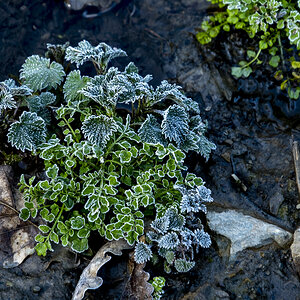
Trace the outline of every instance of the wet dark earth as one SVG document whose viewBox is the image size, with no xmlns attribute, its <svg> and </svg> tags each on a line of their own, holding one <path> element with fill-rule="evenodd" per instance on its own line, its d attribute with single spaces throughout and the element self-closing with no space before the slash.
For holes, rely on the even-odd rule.
<svg viewBox="0 0 300 300">
<path fill-rule="evenodd" d="M 245 56 L 246 37 L 234 33 L 224 35 L 207 47 L 200 46 L 193 36 L 208 10 L 213 11 L 209 3 L 201 0 L 156 0 L 124 1 L 108 13 L 100 17 L 88 19 L 82 17 L 82 11 L 72 12 L 66 9 L 62 1 L 22 0 L 0 1 L 0 81 L 7 79 L 9 75 L 16 75 L 27 56 L 45 53 L 47 43 L 60 44 L 68 41 L 74 46 L 84 38 L 95 45 L 102 41 L 127 51 L 128 57 L 116 60 L 115 65 L 122 67 L 131 60 L 139 67 L 142 75 L 153 74 L 153 85 L 164 79 L 182 85 L 186 93 L 199 102 L 203 117 L 209 121 L 208 135 L 217 147 L 208 162 L 193 153 L 189 155 L 187 162 L 191 170 L 202 176 L 211 190 L 215 201 L 209 209 L 219 211 L 233 209 L 293 233 L 300 224 L 300 212 L 296 209 L 299 199 L 295 175 L 291 141 L 300 139 L 299 103 L 290 101 L 274 82 L 271 70 L 258 70 L 247 79 L 236 80 L 230 76 L 230 67 Z M 158 269 L 148 266 L 147 271 L 153 276 L 161 275 L 166 277 L 167 282 L 163 299 L 282 299 L 293 300 L 300 299 L 300 282 L 289 248 L 291 242 L 282 248 L 275 243 L 268 243 L 241 251 L 232 259 L 229 254 L 230 239 L 211 231 L 214 242 L 212 247 L 201 252 L 197 259 L 197 266 L 187 274 L 164 274 Z M 42 259 L 33 255 L 18 267 L 11 269 L 0 269 L 0 299 L 70 299 L 81 272 L 88 262 L 83 257 L 77 257 L 63 248 Z M 98 290 L 87 292 L 87 299 L 121 299 L 128 276 L 125 256 L 111 261 L 102 271 L 104 285 Z M 238 177 L 239 181 L 232 179 L 232 173 Z"/>
</svg>

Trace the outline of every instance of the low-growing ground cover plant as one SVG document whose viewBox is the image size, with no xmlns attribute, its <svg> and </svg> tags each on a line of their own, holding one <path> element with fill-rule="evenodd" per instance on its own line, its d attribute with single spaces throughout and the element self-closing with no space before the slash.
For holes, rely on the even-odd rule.
<svg viewBox="0 0 300 300">
<path fill-rule="evenodd" d="M 65 45 L 48 45 L 48 58 L 34 55 L 26 59 L 20 74 L 20 88 L 10 81 L 3 82 L 6 94 L 0 98 L 0 104 L 4 112 L 14 108 L 20 103 L 19 120 L 11 124 L 8 133 L 8 141 L 18 149 L 33 151 L 44 163 L 44 176 L 27 178 L 21 175 L 20 188 L 25 198 L 25 207 L 21 210 L 20 217 L 23 221 L 40 216 L 43 221 L 39 226 L 40 232 L 35 238 L 37 244 L 35 248 L 39 255 L 45 255 L 58 242 L 76 252 L 81 253 L 89 249 L 89 238 L 92 232 L 97 232 L 108 241 L 125 239 L 129 245 L 135 245 L 135 259 L 138 264 L 156 257 L 155 251 L 164 259 L 165 271 L 170 272 L 172 266 L 179 272 L 186 272 L 194 266 L 194 253 L 201 247 L 209 247 L 211 243 L 209 234 L 205 232 L 199 216 L 206 211 L 205 203 L 213 201 L 209 189 L 205 187 L 203 180 L 190 172 L 184 164 L 186 153 L 191 150 L 198 152 L 207 159 L 215 145 L 205 137 L 206 123 L 201 120 L 198 104 L 183 94 L 179 86 L 164 81 L 156 88 L 150 85 L 151 75 L 142 77 L 133 63 L 129 63 L 124 71 L 108 66 L 111 59 L 126 55 L 125 52 L 102 43 L 95 47 L 85 40 L 76 47 Z M 94 77 L 82 76 L 79 67 L 88 61 L 93 63 L 97 72 Z M 68 61 L 76 65 L 71 70 Z M 144 225 L 146 221 L 152 224 L 148 227 Z"/>
<path fill-rule="evenodd" d="M 300 66 L 299 56 L 300 44 L 300 2 L 296 0 L 288 1 L 266 0 L 213 0 L 213 4 L 218 4 L 221 10 L 208 17 L 201 25 L 201 31 L 197 33 L 196 37 L 201 44 L 207 44 L 223 30 L 228 32 L 234 29 L 243 30 L 248 33 L 249 37 L 257 40 L 257 48 L 247 50 L 247 60 L 240 61 L 238 66 L 232 67 L 232 74 L 236 77 L 247 77 L 252 73 L 254 64 L 258 65 L 265 63 L 259 58 L 262 51 L 268 51 L 269 55 L 268 64 L 275 68 L 274 75 L 275 79 L 281 82 L 281 89 L 287 89 L 289 97 L 293 99 L 298 99 L 300 94 L 300 76 L 299 72 Z"/>
</svg>

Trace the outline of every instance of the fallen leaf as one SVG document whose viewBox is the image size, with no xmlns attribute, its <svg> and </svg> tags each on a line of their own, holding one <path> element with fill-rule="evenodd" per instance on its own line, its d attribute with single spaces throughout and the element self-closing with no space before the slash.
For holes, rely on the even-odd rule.
<svg viewBox="0 0 300 300">
<path fill-rule="evenodd" d="M 125 288 L 125 291 L 122 299 L 139 300 L 149 300 L 153 299 L 152 296 L 154 290 L 153 286 L 147 281 L 151 278 L 150 277 L 149 273 L 145 272 L 144 269 L 146 263 L 142 264 L 137 264 L 134 259 L 134 252 L 132 252 L 130 256 L 130 261 L 129 259 L 128 267 L 129 271 L 131 274 L 130 278 Z"/>
<path fill-rule="evenodd" d="M 100 287 L 103 283 L 103 279 L 97 275 L 98 270 L 106 263 L 111 260 L 111 256 L 107 254 L 109 252 L 113 254 L 118 256 L 122 255 L 122 250 L 131 249 L 132 247 L 128 245 L 126 241 L 122 239 L 121 240 L 109 242 L 99 249 L 99 250 L 89 264 L 84 270 L 81 275 L 78 283 L 73 294 L 72 300 L 79 300 L 83 299 L 85 292 L 89 289 L 96 289 Z"/>
<path fill-rule="evenodd" d="M 0 166 L 0 261 L 5 269 L 15 267 L 22 263 L 26 257 L 34 253 L 34 248 L 35 244 L 34 237 L 38 231 L 35 225 L 30 222 L 24 222 L 19 219 L 19 209 L 24 206 L 22 196 L 18 190 L 14 188 L 12 184 L 13 172 L 11 166 Z"/>
</svg>

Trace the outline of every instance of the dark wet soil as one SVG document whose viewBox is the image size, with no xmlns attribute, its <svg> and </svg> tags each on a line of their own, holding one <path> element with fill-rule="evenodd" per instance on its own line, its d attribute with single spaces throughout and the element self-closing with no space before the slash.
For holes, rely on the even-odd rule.
<svg viewBox="0 0 300 300">
<path fill-rule="evenodd" d="M 182 85 L 187 93 L 200 103 L 203 116 L 209 121 L 209 136 L 218 146 L 208 163 L 192 153 L 187 160 L 192 169 L 203 177 L 212 190 L 216 206 L 234 208 L 279 226 L 293 232 L 300 221 L 300 215 L 296 208 L 298 197 L 291 147 L 291 138 L 300 139 L 299 114 L 300 105 L 296 102 L 290 102 L 271 79 L 271 69 L 264 72 L 258 71 L 247 79 L 234 80 L 230 74 L 230 67 L 244 56 L 243 46 L 247 42 L 234 34 L 224 35 L 209 47 L 200 47 L 194 39 L 195 28 L 199 27 L 209 4 L 203 0 L 157 0 L 123 1 L 121 5 L 111 12 L 98 18 L 83 19 L 80 12 L 68 12 L 61 1 L 23 0 L 0 1 L 0 80 L 7 79 L 9 74 L 18 75 L 18 71 L 27 56 L 45 53 L 47 43 L 63 43 L 68 41 L 74 46 L 84 38 L 94 44 L 104 41 L 113 46 L 120 47 L 128 53 L 128 58 L 119 59 L 115 64 L 122 67 L 132 59 L 144 75 L 153 73 L 154 85 L 165 79 Z M 167 281 L 165 299 L 300 299 L 300 283 L 292 262 L 290 250 L 281 250 L 275 247 L 243 251 L 232 263 L 220 256 L 215 242 L 212 248 L 204 251 L 199 255 L 197 265 L 190 273 L 183 275 L 166 275 Z M 61 256 L 49 265 L 50 257 L 42 258 L 33 256 L 20 266 L 9 270 L 0 269 L 0 299 L 70 299 L 81 271 L 88 261 L 81 259 L 81 265 L 75 266 L 77 259 L 64 250 Z M 126 278 L 126 260 L 119 259 L 117 264 L 110 263 L 102 272 L 105 281 L 101 289 L 88 292 L 88 299 L 120 299 Z M 232 172 L 236 174 L 247 188 L 245 192 L 231 177 Z M 149 268 L 149 273 L 159 276 L 159 270 Z"/>
</svg>

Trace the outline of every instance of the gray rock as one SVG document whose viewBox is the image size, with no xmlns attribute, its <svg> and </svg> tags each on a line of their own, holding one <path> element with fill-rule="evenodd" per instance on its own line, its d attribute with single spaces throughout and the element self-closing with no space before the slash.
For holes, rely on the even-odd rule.
<svg viewBox="0 0 300 300">
<path fill-rule="evenodd" d="M 291 250 L 293 261 L 295 265 L 297 271 L 300 276 L 300 227 L 295 231 L 294 236 L 294 240 L 291 246 Z"/>
<path fill-rule="evenodd" d="M 269 205 L 270 211 L 272 214 L 277 215 L 279 208 L 283 202 L 284 201 L 284 197 L 283 196 L 280 188 L 279 187 L 269 199 Z"/>
<path fill-rule="evenodd" d="M 237 253 L 247 248 L 257 248 L 276 242 L 281 247 L 286 246 L 292 239 L 292 234 L 274 225 L 265 222 L 248 215 L 243 214 L 234 210 L 228 210 L 221 212 L 216 212 L 212 211 L 208 212 L 207 217 L 210 229 L 221 235 L 225 236 L 231 241 L 230 258 L 233 259 Z"/>
</svg>

